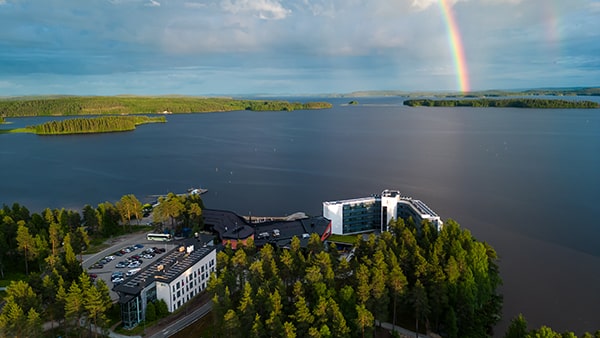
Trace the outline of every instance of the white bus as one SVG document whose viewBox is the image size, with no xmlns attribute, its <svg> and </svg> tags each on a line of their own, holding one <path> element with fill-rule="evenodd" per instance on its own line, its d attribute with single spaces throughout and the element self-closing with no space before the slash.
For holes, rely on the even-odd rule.
<svg viewBox="0 0 600 338">
<path fill-rule="evenodd" d="M 147 240 L 152 241 L 168 241 L 172 240 L 172 238 L 171 234 L 162 234 L 150 233 L 148 234 L 147 235 Z"/>
</svg>

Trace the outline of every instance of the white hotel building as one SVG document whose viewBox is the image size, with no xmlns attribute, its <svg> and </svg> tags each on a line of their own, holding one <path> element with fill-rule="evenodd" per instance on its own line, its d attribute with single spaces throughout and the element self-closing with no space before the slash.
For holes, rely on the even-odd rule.
<svg viewBox="0 0 600 338">
<path fill-rule="evenodd" d="M 333 201 L 329 201 L 323 202 L 323 216 L 331 220 L 332 229 L 332 233 L 341 235 L 368 232 L 376 230 L 382 231 L 386 231 L 391 220 L 400 218 L 405 219 L 412 218 L 416 224 L 420 224 L 424 221 L 430 222 L 439 230 L 443 225 L 441 218 L 422 201 L 402 196 L 399 191 L 391 190 L 385 190 L 379 195 L 374 195 L 370 197 Z"/>
<path fill-rule="evenodd" d="M 196 240 L 189 240 L 181 246 L 172 250 L 159 259 L 126 280 L 121 284 L 113 288 L 119 295 L 119 302 L 121 306 L 121 317 L 125 328 L 133 327 L 145 319 L 146 308 L 148 303 L 161 299 L 165 301 L 170 312 L 173 312 L 202 291 L 206 289 L 210 273 L 216 271 L 216 247 L 195 247 L 200 245 Z"/>
</svg>

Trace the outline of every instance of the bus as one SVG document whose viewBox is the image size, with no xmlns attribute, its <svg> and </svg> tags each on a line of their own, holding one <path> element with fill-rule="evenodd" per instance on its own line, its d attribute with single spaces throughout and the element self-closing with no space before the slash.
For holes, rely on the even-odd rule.
<svg viewBox="0 0 600 338">
<path fill-rule="evenodd" d="M 172 240 L 172 238 L 171 234 L 164 234 L 150 233 L 148 234 L 147 235 L 147 240 L 152 241 L 168 241 Z"/>
</svg>

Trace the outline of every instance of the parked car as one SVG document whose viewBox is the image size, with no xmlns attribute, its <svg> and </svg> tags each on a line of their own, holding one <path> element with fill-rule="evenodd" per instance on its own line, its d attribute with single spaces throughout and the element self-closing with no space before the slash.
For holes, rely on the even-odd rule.
<svg viewBox="0 0 600 338">
<path fill-rule="evenodd" d="M 105 266 L 103 264 L 99 263 L 95 263 L 88 268 L 90 269 L 101 269 Z"/>
<path fill-rule="evenodd" d="M 115 258 L 115 256 L 111 255 L 104 257 L 105 260 L 110 261 L 114 260 Z"/>
<path fill-rule="evenodd" d="M 126 261 L 121 261 L 116 264 L 116 268 L 124 268 L 128 266 L 126 265 L 130 264 Z"/>
<path fill-rule="evenodd" d="M 142 244 L 135 244 L 134 247 L 136 249 L 140 249 L 144 247 Z"/>
<path fill-rule="evenodd" d="M 135 268 L 135 269 L 130 270 L 126 273 L 126 277 L 129 277 L 135 274 L 141 270 L 139 268 Z"/>
<path fill-rule="evenodd" d="M 138 268 L 141 264 L 140 262 L 136 261 L 129 263 L 127 267 L 131 269 L 134 268 Z"/>
</svg>

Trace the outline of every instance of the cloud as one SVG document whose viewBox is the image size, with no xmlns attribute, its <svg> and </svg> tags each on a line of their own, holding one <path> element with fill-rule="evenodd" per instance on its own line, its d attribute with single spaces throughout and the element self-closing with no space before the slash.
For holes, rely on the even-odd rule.
<svg viewBox="0 0 600 338">
<path fill-rule="evenodd" d="M 202 9 L 206 8 L 207 6 L 207 4 L 198 2 L 185 2 L 184 5 L 185 8 Z"/>
<path fill-rule="evenodd" d="M 276 0 L 222 0 L 222 8 L 226 11 L 236 14 L 253 13 L 261 19 L 268 20 L 278 20 L 286 18 L 291 12 L 291 10 L 284 8 L 280 2 Z"/>
<path fill-rule="evenodd" d="M 284 83 L 291 91 L 297 78 L 299 88 L 310 88 L 309 81 L 321 84 L 319 91 L 331 91 L 351 87 L 352 80 L 363 84 L 363 88 L 374 87 L 428 89 L 427 85 L 455 89 L 455 73 L 447 26 L 437 0 L 171 0 L 108 0 L 73 4 L 72 0 L 54 0 L 50 3 L 28 0 L 0 2 L 0 68 L 1 80 L 24 84 L 19 90 L 26 91 L 28 85 L 35 86 L 35 81 L 13 80 L 8 78 L 42 73 L 65 77 L 80 77 L 89 92 L 93 91 L 93 83 L 112 83 L 107 79 L 116 78 L 130 86 L 152 87 L 157 91 L 186 86 L 188 82 L 210 92 L 210 80 L 218 79 L 217 73 L 227 79 L 218 91 L 226 94 L 227 84 L 237 81 L 234 72 L 246 74 L 248 83 L 235 88 L 252 88 L 250 84 L 274 90 L 268 83 Z M 550 74 L 562 74 L 558 82 L 576 81 L 567 77 L 570 71 L 580 79 L 588 73 L 592 83 L 598 78 L 600 47 L 599 1 L 582 0 L 558 1 L 536 0 L 446 0 L 451 5 L 459 27 L 474 88 L 489 88 L 515 81 L 523 81 L 523 74 L 542 74 L 546 66 Z M 147 80 L 153 76 L 147 74 L 171 74 L 172 87 L 164 87 Z M 65 79 L 62 91 L 78 90 Z M 85 82 L 86 75 L 101 80 Z M 290 79 L 283 79 L 271 74 L 285 74 Z M 139 80 L 124 81 L 129 75 Z M 102 86 L 108 92 L 111 86 Z M 51 81 L 50 76 L 41 78 Z"/>
</svg>

